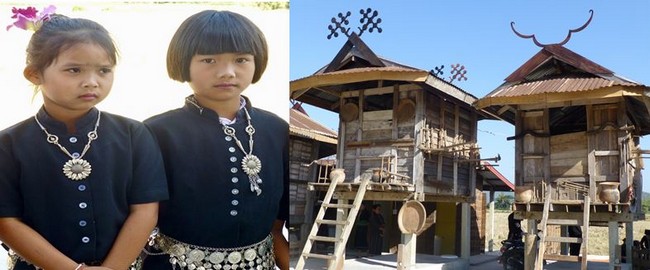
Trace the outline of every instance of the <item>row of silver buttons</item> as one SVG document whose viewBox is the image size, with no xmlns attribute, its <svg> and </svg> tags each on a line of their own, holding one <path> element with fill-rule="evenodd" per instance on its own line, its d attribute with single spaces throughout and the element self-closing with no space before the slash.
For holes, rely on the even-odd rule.
<svg viewBox="0 0 650 270">
<path fill-rule="evenodd" d="M 81 209 L 86 209 L 88 206 L 89 205 L 85 202 L 80 202 L 77 206 Z M 81 192 L 85 191 L 87 188 L 87 186 L 83 184 L 81 184 L 78 186 L 78 190 Z M 78 223 L 80 227 L 84 227 L 87 226 L 87 221 L 82 219 Z M 85 236 L 81 238 L 82 243 L 88 243 L 90 242 L 90 238 L 86 236 Z M 71 137 L 71 142 L 74 137 Z M 75 141 L 76 143 L 76 138 Z"/>
<path fill-rule="evenodd" d="M 232 165 L 236 166 L 237 162 L 237 157 L 233 156 L 232 156 L 228 159 L 234 164 Z M 232 209 L 230 212 L 231 217 L 232 216 L 236 216 L 238 215 L 238 211 L 236 209 Z M 238 195 L 239 194 L 239 190 L 237 188 L 233 188 L 230 192 L 234 195 Z M 234 184 L 238 183 L 239 179 L 235 176 L 231 177 L 231 182 Z M 230 169 L 231 173 L 236 174 L 238 171 L 238 167 L 233 167 Z M 231 202 L 232 206 L 237 206 L 239 203 L 237 199 L 233 199 Z M 234 147 L 229 147 L 228 150 L 231 154 L 236 152 L 236 148 Z M 226 136 L 225 139 L 227 141 L 232 141 L 233 138 L 230 136 Z"/>
<path fill-rule="evenodd" d="M 82 192 L 86 190 L 87 186 L 83 184 L 78 185 L 76 189 Z M 79 227 L 86 227 L 87 224 L 88 226 L 88 221 L 81 219 L 83 220 L 79 220 Z M 90 237 L 86 236 L 85 236 L 81 238 L 81 242 L 85 244 L 89 243 L 90 241 Z M 88 206 L 88 204 L 84 202 L 80 202 L 79 204 L 79 208 L 82 209 L 86 209 Z M 71 143 L 77 143 L 78 140 L 77 137 L 71 137 L 67 140 Z M 80 154 L 77 152 L 73 152 L 71 157 L 78 158 Z"/>
<path fill-rule="evenodd" d="M 79 140 L 75 137 L 70 137 L 69 140 L 69 142 L 74 144 L 75 143 Z M 77 158 L 81 155 L 77 152 L 74 152 L 71 154 L 73 158 Z"/>
<path fill-rule="evenodd" d="M 85 202 L 80 202 L 77 206 L 81 209 L 86 209 L 89 205 Z M 87 189 L 87 186 L 83 184 L 78 185 L 78 189 L 81 193 Z M 82 219 L 78 223 L 80 227 L 84 227 L 87 226 L 87 221 Z M 86 236 L 85 236 L 80 239 L 84 243 L 88 243 L 90 242 L 90 238 Z M 75 137 L 70 137 L 69 140 L 70 143 L 75 143 L 79 140 Z M 75 158 L 77 158 L 81 155 L 77 152 L 73 152 L 71 155 Z"/>
</svg>

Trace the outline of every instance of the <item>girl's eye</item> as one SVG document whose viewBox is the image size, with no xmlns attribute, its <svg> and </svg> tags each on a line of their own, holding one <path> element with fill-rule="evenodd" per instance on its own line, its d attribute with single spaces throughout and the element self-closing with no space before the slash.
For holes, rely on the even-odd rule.
<svg viewBox="0 0 650 270">
<path fill-rule="evenodd" d="M 239 57 L 241 58 L 237 58 L 236 61 L 238 63 L 246 63 L 251 61 L 253 60 L 247 57 Z"/>
<path fill-rule="evenodd" d="M 208 59 L 203 59 L 200 61 L 206 63 L 210 64 L 215 63 L 215 60 L 210 58 L 206 58 Z"/>
<path fill-rule="evenodd" d="M 81 72 L 81 69 L 79 68 L 70 68 L 65 71 L 72 73 L 77 73 Z"/>
<path fill-rule="evenodd" d="M 100 71 L 100 73 L 104 74 L 111 73 L 112 71 L 112 69 L 110 68 L 101 68 Z"/>
</svg>

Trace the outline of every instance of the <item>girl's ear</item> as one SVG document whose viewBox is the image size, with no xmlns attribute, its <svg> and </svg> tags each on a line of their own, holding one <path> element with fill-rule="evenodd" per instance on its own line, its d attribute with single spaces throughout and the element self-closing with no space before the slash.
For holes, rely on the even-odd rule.
<svg viewBox="0 0 650 270">
<path fill-rule="evenodd" d="M 41 76 L 40 72 L 39 72 L 33 68 L 28 66 L 27 68 L 26 66 L 23 72 L 24 77 L 33 84 L 36 85 L 40 85 L 41 83 Z"/>
</svg>

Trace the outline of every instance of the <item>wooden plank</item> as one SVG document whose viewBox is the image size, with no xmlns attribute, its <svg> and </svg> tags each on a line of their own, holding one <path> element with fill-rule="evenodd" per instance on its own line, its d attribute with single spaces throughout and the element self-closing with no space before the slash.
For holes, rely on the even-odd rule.
<svg viewBox="0 0 650 270">
<path fill-rule="evenodd" d="M 599 151 L 595 151 L 595 156 L 598 157 L 613 156 L 617 156 L 619 155 L 619 151 L 617 150 L 613 150 L 605 151 L 601 150 Z"/>
<path fill-rule="evenodd" d="M 385 120 L 391 120 L 393 115 L 393 110 L 381 110 L 379 111 L 371 111 L 363 112 L 363 117 L 364 121 Z"/>
<path fill-rule="evenodd" d="M 545 240 L 548 242 L 552 242 L 571 243 L 582 243 L 582 239 L 581 238 L 573 237 L 561 237 L 551 236 L 547 236 Z"/>
<path fill-rule="evenodd" d="M 583 239 L 582 240 L 581 251 L 580 253 L 584 255 L 581 259 L 581 270 L 587 270 L 587 259 L 589 239 L 589 225 L 591 205 L 591 201 L 589 197 L 584 197 L 584 205 L 583 212 L 584 214 L 582 222 L 582 235 Z"/>
<path fill-rule="evenodd" d="M 371 131 L 382 131 L 382 133 L 385 133 L 389 135 L 385 136 L 379 136 L 382 138 L 391 139 L 392 137 L 393 122 L 390 118 L 389 120 L 365 120 L 362 125 L 362 127 L 366 132 Z M 364 136 L 365 141 L 366 140 L 371 140 L 374 139 L 370 136 Z"/>
<path fill-rule="evenodd" d="M 542 117 L 544 115 L 544 111 L 542 110 L 537 110 L 533 111 L 527 111 L 523 112 L 523 117 Z"/>
<path fill-rule="evenodd" d="M 580 221 L 576 219 L 551 219 L 549 218 L 547 222 L 547 224 L 554 225 L 573 226 L 577 226 L 582 225 L 582 221 Z"/>
<path fill-rule="evenodd" d="M 536 104 L 522 104 L 518 105 L 520 110 L 537 110 L 547 108 L 557 108 L 575 106 L 581 106 L 603 104 L 614 103 L 619 101 L 621 97 L 613 97 L 605 98 L 601 97 L 596 99 L 587 99 L 587 98 L 575 100 L 562 101 L 558 102 L 547 102 Z"/>
<path fill-rule="evenodd" d="M 388 94 L 394 92 L 394 86 L 385 86 L 387 87 L 368 88 L 364 88 L 363 91 L 365 96 L 380 95 Z M 418 90 L 422 90 L 421 86 L 415 84 L 408 83 L 404 84 L 397 85 L 399 86 L 399 91 L 402 92 Z M 340 94 L 342 98 L 346 98 L 359 97 L 361 91 L 357 90 L 350 91 L 346 91 Z"/>
<path fill-rule="evenodd" d="M 365 99 L 364 90 L 360 90 L 359 105 L 359 113 L 358 122 L 359 122 L 361 126 L 364 120 L 364 114 L 363 109 L 365 105 Z M 353 175 L 355 182 L 359 180 L 361 173 L 361 164 L 359 160 L 356 160 Z M 360 128 L 356 130 L 356 141 L 362 141 L 364 136 L 363 132 L 364 132 L 362 128 Z M 361 151 L 360 149 L 356 149 L 356 155 L 359 156 L 361 155 Z"/>
<path fill-rule="evenodd" d="M 551 197 L 553 193 L 553 186 L 549 185 L 546 193 L 544 197 L 544 206 L 542 214 L 542 218 L 540 224 L 542 230 L 539 236 L 538 245 L 538 250 L 535 262 L 535 270 L 543 270 L 543 260 L 545 252 L 546 244 L 545 246 L 546 239 L 547 229 L 548 231 L 547 225 L 549 214 Z"/>
<path fill-rule="evenodd" d="M 583 258 L 580 256 L 561 255 L 557 254 L 545 254 L 543 259 L 557 261 L 576 262 L 581 262 L 579 261 Z M 585 256 L 584 256 L 585 258 L 587 257 Z"/>
<path fill-rule="evenodd" d="M 395 84 L 393 87 L 393 103 L 392 114 L 391 119 L 397 119 L 397 110 L 400 98 L 399 93 L 399 88 L 400 88 L 399 84 Z M 392 139 L 397 139 L 399 134 L 399 130 L 398 126 L 402 123 L 398 123 L 394 125 L 392 125 Z"/>
<path fill-rule="evenodd" d="M 613 221 L 609 221 L 608 223 L 609 255 L 609 269 L 615 269 L 615 267 L 618 263 L 620 258 L 618 258 L 616 251 L 616 246 L 617 248 L 619 242 L 618 231 L 618 223 Z"/>
<path fill-rule="evenodd" d="M 424 199 L 424 172 L 425 162 L 424 154 L 418 147 L 413 147 L 414 155 L 413 153 L 412 165 L 411 169 L 413 173 L 412 176 L 412 181 L 415 186 L 416 195 L 416 199 Z M 415 93 L 416 97 L 416 105 L 414 133 L 416 138 L 415 145 L 420 145 L 421 141 L 420 137 L 418 133 L 425 126 L 426 122 L 426 111 L 424 91 L 418 91 Z"/>
</svg>

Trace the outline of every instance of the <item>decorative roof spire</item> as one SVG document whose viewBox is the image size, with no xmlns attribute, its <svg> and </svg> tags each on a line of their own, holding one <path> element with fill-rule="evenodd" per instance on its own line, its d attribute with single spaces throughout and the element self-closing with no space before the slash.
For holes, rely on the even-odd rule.
<svg viewBox="0 0 650 270">
<path fill-rule="evenodd" d="M 360 27 L 358 27 L 358 36 L 361 36 L 365 31 L 372 32 L 375 30 L 379 33 L 381 33 L 383 29 L 378 26 L 382 21 L 382 19 L 377 17 L 379 14 L 377 10 L 372 11 L 371 7 L 366 9 L 361 9 L 360 13 L 363 17 L 358 21 L 363 25 Z M 328 39 L 339 36 L 339 31 L 348 37 L 352 34 L 349 27 L 345 27 L 350 24 L 348 19 L 351 15 L 351 12 L 349 11 L 344 14 L 342 13 L 338 13 L 337 17 L 332 17 L 331 23 L 328 27 L 330 34 L 326 35 Z"/>
<path fill-rule="evenodd" d="M 532 39 L 534 43 L 535 44 L 540 47 L 544 47 L 550 45 L 563 45 L 567 43 L 571 37 L 572 33 L 576 33 L 583 30 L 584 29 L 588 26 L 591 21 L 593 17 L 593 10 L 589 10 L 590 14 L 590 16 L 586 23 L 580 27 L 573 29 L 569 30 L 568 33 L 566 37 L 562 42 L 553 44 L 543 44 L 538 41 L 535 36 L 535 34 L 530 35 L 526 35 L 522 34 L 515 30 L 514 24 L 515 24 L 513 20 L 511 23 L 511 28 L 514 33 L 518 36 L 522 38 L 527 39 L 532 38 Z"/>
</svg>

